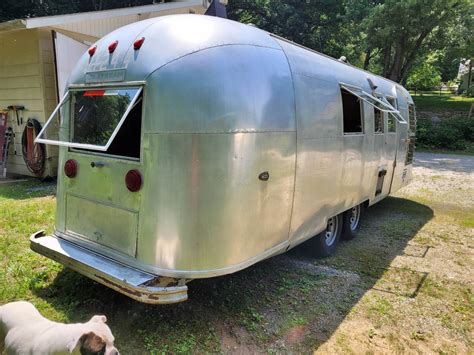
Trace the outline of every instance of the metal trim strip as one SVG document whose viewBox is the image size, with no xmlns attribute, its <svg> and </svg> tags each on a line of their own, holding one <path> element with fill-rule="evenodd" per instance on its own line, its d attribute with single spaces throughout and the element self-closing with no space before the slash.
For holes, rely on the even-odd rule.
<svg viewBox="0 0 474 355">
<path fill-rule="evenodd" d="M 58 262 L 102 284 L 138 301 L 151 304 L 165 304 L 181 302 L 187 300 L 187 285 L 169 286 L 147 286 L 145 285 L 157 278 L 157 275 L 151 274 L 118 262 L 104 256 L 95 253 L 71 242 L 52 236 L 46 236 L 43 231 L 39 231 L 30 236 L 30 248 L 34 251 Z M 120 278 L 116 277 L 118 272 L 121 276 Z M 122 276 L 128 274 L 128 279 Z"/>
</svg>

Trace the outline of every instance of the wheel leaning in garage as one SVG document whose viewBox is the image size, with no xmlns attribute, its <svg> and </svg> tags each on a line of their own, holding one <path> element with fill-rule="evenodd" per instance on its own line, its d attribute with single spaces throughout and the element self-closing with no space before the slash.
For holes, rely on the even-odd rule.
<svg viewBox="0 0 474 355">
<path fill-rule="evenodd" d="M 363 204 L 360 204 L 344 212 L 342 215 L 343 222 L 342 223 L 342 239 L 347 240 L 351 240 L 355 238 L 360 228 L 361 219 L 363 212 L 364 208 Z"/>
<path fill-rule="evenodd" d="M 337 215 L 328 219 L 327 226 L 325 230 L 310 240 L 312 246 L 312 250 L 315 255 L 321 257 L 326 257 L 334 253 L 341 237 L 343 220 L 342 218 L 342 214 Z"/>
</svg>

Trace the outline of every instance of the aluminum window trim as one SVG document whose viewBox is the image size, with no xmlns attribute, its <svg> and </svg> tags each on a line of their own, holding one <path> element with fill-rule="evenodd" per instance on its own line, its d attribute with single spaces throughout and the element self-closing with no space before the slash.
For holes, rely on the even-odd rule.
<svg viewBox="0 0 474 355">
<path fill-rule="evenodd" d="M 406 124 L 407 122 L 396 108 L 388 102 L 384 96 L 382 96 L 379 98 L 363 90 L 362 88 L 340 82 L 340 87 L 376 108 L 383 112 L 388 112 L 386 113 L 392 114 L 399 123 Z M 384 107 L 379 107 L 362 95 L 364 95 L 368 97 L 378 103 Z"/>
<path fill-rule="evenodd" d="M 58 105 L 57 105 L 37 136 L 34 141 L 34 143 L 44 143 L 49 144 L 49 140 L 50 142 L 52 140 L 43 139 L 39 138 L 45 131 L 52 121 L 57 112 L 58 112 L 69 97 L 69 89 L 64 96 L 63 96 Z"/>
<path fill-rule="evenodd" d="M 399 110 L 395 110 L 394 112 L 387 112 L 390 114 L 395 117 L 396 121 L 402 124 L 408 124 L 408 123 L 401 114 Z M 381 97 L 381 99 L 389 105 L 393 107 L 388 101 L 385 97 Z"/>
<path fill-rule="evenodd" d="M 96 151 L 103 152 L 107 151 L 118 133 L 128 115 L 133 108 L 143 90 L 143 86 L 114 86 L 113 88 L 122 89 L 131 89 L 138 88 L 137 93 L 135 94 L 111 135 L 105 146 L 90 144 L 68 142 L 57 140 L 53 140 L 40 138 L 54 118 L 56 114 L 70 97 L 70 91 L 83 91 L 93 87 L 70 87 L 68 91 L 53 112 L 35 140 L 35 143 L 40 143 L 52 145 L 91 150 Z M 110 85 L 105 90 L 112 88 Z M 94 87 L 95 90 L 101 87 Z"/>
</svg>

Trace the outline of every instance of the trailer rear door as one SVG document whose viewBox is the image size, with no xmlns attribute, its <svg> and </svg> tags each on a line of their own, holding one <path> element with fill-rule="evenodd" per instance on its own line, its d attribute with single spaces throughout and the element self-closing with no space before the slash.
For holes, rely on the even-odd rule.
<svg viewBox="0 0 474 355">
<path fill-rule="evenodd" d="M 126 182 L 126 176 L 131 172 L 141 180 L 143 169 L 141 162 L 141 125 L 142 105 L 141 86 L 120 88 L 99 88 L 70 90 L 40 134 L 36 141 L 68 147 L 61 151 L 58 196 L 58 232 L 101 245 L 127 255 L 135 256 L 140 202 L 141 196 L 140 189 L 132 192 Z M 73 175 L 66 167 L 70 161 L 74 169 Z"/>
</svg>

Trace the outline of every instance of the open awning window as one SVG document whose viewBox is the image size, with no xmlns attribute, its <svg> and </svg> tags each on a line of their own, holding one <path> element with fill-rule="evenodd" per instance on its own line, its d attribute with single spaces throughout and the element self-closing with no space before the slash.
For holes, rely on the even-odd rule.
<svg viewBox="0 0 474 355">
<path fill-rule="evenodd" d="M 346 90 L 360 99 L 366 102 L 381 111 L 386 112 L 391 115 L 400 123 L 406 124 L 407 122 L 400 113 L 393 105 L 389 103 L 385 97 L 381 96 L 375 96 L 359 88 L 350 85 L 344 84 L 340 84 L 341 88 Z"/>
<path fill-rule="evenodd" d="M 86 89 L 76 90 L 69 90 L 55 109 L 47 122 L 34 142 L 100 151 L 107 151 L 128 115 L 135 105 L 138 104 L 142 87 L 128 87 L 126 88 Z"/>
</svg>

